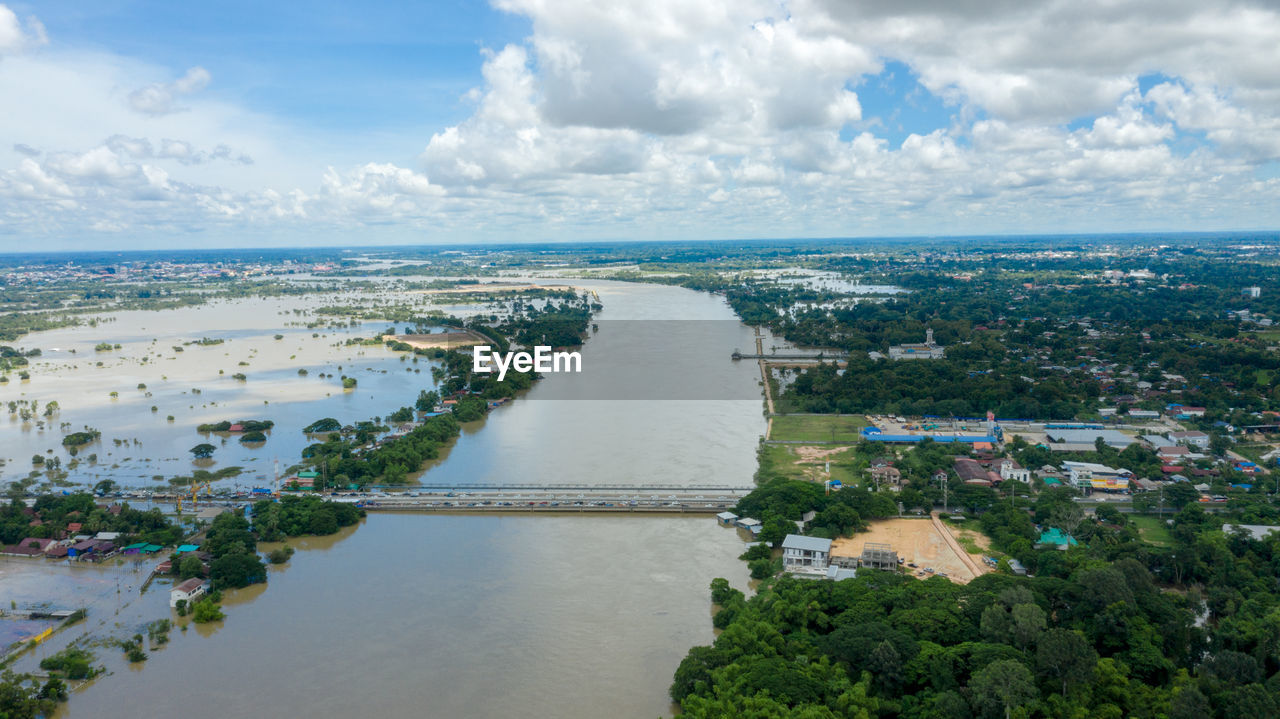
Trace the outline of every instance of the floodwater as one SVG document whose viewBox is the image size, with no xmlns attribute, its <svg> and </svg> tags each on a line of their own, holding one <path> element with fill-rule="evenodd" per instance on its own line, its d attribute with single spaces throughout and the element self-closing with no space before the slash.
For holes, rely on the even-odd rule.
<svg viewBox="0 0 1280 719">
<path fill-rule="evenodd" d="M 0 481 L 22 478 L 33 468 L 32 455 L 60 458 L 64 470 L 78 458 L 67 479 L 85 485 L 109 478 L 128 488 L 165 488 L 167 479 L 200 470 L 242 466 L 244 474 L 222 485 L 269 486 L 276 458 L 284 468 L 295 462 L 309 441 L 300 430 L 318 418 L 335 417 L 346 423 L 383 416 L 414 401 L 419 391 L 435 387 L 428 363 L 376 346 L 345 345 L 350 338 L 376 336 L 390 325 L 383 321 L 310 329 L 296 325 L 321 319 L 309 313 L 321 305 L 354 302 L 351 296 L 311 296 L 304 298 L 234 299 L 170 311 L 127 311 L 109 315 L 115 321 L 30 334 L 14 345 L 42 348 L 43 356 L 32 360 L 31 379 L 0 385 L 0 446 L 5 462 Z M 265 443 L 242 445 L 235 435 L 196 433 L 198 424 L 264 418 L 277 423 Z M 75 458 L 61 444 L 62 435 L 89 427 L 102 432 L 100 440 L 80 448 Z M 206 441 L 217 446 L 213 463 L 195 463 L 189 449 Z M 38 401 L 35 416 L 25 421 L 4 404 Z M 357 378 L 357 388 L 344 391 L 340 377 L 345 374 Z M 120 344 L 120 350 L 95 352 L 98 342 Z M 43 416 L 48 402 L 57 401 L 59 410 L 50 417 Z M 183 344 L 204 338 L 224 340 L 215 345 Z"/>
<path fill-rule="evenodd" d="M 602 714 L 649 719 L 672 712 L 666 693 L 674 671 L 689 647 L 712 641 L 708 584 L 717 575 L 746 590 L 743 537 L 707 516 L 547 515 L 460 516 L 433 514 L 376 514 L 334 537 L 297 540 L 298 551 L 287 565 L 271 568 L 269 584 L 227 594 L 225 622 L 179 631 L 141 667 L 127 665 L 113 648 L 98 651 L 112 673 L 76 693 L 59 715 L 68 719 L 182 715 L 188 719 L 271 716 L 286 713 L 315 717 L 597 717 Z M 643 483 L 748 485 L 755 467 L 755 448 L 764 428 L 755 362 L 731 362 L 733 348 L 754 346 L 751 330 L 738 324 L 721 298 L 672 287 L 590 281 L 577 284 L 596 290 L 605 308 L 583 352 L 584 373 L 549 375 L 529 392 L 468 430 L 424 475 L 431 483 Z M 390 372 L 370 403 L 352 412 L 383 413 L 413 398 L 430 372 L 407 376 Z M 168 615 L 167 593 L 154 588 L 114 619 L 121 638 L 129 636 L 148 621 Z M 305 402 L 299 417 L 338 416 L 334 398 L 321 395 Z M 273 436 L 296 433 L 272 399 Z M 389 352 L 383 363 L 401 365 Z"/>
</svg>

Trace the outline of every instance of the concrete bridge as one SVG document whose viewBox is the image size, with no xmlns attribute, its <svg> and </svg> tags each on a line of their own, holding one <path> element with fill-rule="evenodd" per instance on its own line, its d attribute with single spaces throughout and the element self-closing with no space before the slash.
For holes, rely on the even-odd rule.
<svg viewBox="0 0 1280 719">
<path fill-rule="evenodd" d="M 815 354 L 801 353 L 745 353 L 735 350 L 730 357 L 734 360 L 752 359 L 763 360 L 801 361 L 848 360 L 848 353 L 836 351 Z"/>
</svg>

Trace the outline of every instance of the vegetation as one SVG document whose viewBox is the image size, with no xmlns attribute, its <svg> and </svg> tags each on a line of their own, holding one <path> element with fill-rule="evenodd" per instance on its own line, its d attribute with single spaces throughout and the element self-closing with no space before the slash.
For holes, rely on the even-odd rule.
<svg viewBox="0 0 1280 719">
<path fill-rule="evenodd" d="M 45 658 L 40 661 L 40 668 L 66 679 L 77 680 L 86 679 L 99 673 L 102 669 L 91 666 L 94 659 L 93 653 L 87 650 L 71 646 Z"/>
<path fill-rule="evenodd" d="M 68 447 L 80 447 L 95 441 L 102 435 L 98 430 L 87 430 L 85 431 L 75 432 L 64 436 L 61 441 L 62 445 Z"/>
<path fill-rule="evenodd" d="M 183 533 L 157 508 L 138 510 L 123 502 L 115 515 L 106 509 L 98 507 L 94 496 L 85 492 L 66 495 L 47 494 L 38 497 L 32 507 L 39 515 L 41 522 L 38 526 L 31 526 L 31 517 L 26 514 L 27 505 L 17 498 L 0 508 L 0 544 L 14 544 L 27 537 L 38 538 L 51 538 L 67 531 L 67 525 L 74 522 L 81 524 L 81 531 L 88 533 L 112 531 L 121 533 L 123 539 L 167 546 L 176 543 Z"/>
<path fill-rule="evenodd" d="M 206 423 L 198 425 L 197 432 L 202 433 L 229 432 L 234 425 L 241 425 L 241 431 L 248 432 L 263 432 L 271 430 L 274 426 L 273 420 L 238 420 L 234 422 L 225 420 L 215 423 Z"/>
<path fill-rule="evenodd" d="M 340 422 L 334 418 L 324 418 L 314 422 L 303 429 L 303 432 L 308 434 L 337 432 L 341 430 L 342 426 Z"/>
<path fill-rule="evenodd" d="M 209 597 L 203 597 L 192 605 L 191 612 L 193 621 L 197 623 L 206 623 L 223 620 L 226 616 L 221 610 L 220 606 Z"/>
<path fill-rule="evenodd" d="M 252 506 L 253 529 L 263 541 L 278 541 L 288 537 L 335 534 L 341 527 L 349 526 L 356 523 L 365 516 L 364 510 L 349 504 L 327 502 L 316 496 L 283 496 L 278 503 L 262 499 Z M 277 551 L 286 551 L 285 560 L 292 554 L 292 547 Z"/>
</svg>

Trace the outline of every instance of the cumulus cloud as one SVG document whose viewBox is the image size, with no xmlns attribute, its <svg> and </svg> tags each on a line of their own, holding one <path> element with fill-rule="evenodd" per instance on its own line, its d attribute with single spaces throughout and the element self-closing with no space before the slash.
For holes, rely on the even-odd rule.
<svg viewBox="0 0 1280 719">
<path fill-rule="evenodd" d="M 24 23 L 7 5 L 0 4 L 0 56 L 17 53 L 38 46 L 46 44 L 48 40 L 46 31 L 42 23 L 36 17 L 27 17 Z"/>
<path fill-rule="evenodd" d="M 182 77 L 167 83 L 153 83 L 140 88 L 130 93 L 128 97 L 129 106 L 135 111 L 152 116 L 162 116 L 187 109 L 178 104 L 180 98 L 196 93 L 207 87 L 211 80 L 211 75 L 202 67 L 197 66 L 189 69 Z"/>
<path fill-rule="evenodd" d="M 480 52 L 482 82 L 461 98 L 472 111 L 457 124 L 399 137 L 375 152 L 350 133 L 282 150 L 297 129 L 205 100 L 191 100 L 211 79 L 199 66 L 172 82 L 151 82 L 165 71 L 119 63 L 108 73 L 27 53 L 0 62 L 0 93 L 38 99 L 45 118 L 95 116 L 102 129 L 45 135 L 43 122 L 0 119 L 0 132 L 14 143 L 9 168 L 0 165 L 0 220 L 10 228 L 159 228 L 174 232 L 261 229 L 310 238 L 317 227 L 359 229 L 362 238 L 399 230 L 419 239 L 775 236 L 1121 230 L 1275 225 L 1280 219 L 1280 184 L 1263 169 L 1280 157 L 1280 10 L 1262 0 L 1050 0 L 1038 4 L 1011 0 L 788 0 L 599 0 L 492 0 L 499 9 L 529 19 L 529 38 Z M 890 61 L 910 68 L 911 83 L 881 75 Z M 944 119 L 921 112 L 908 95 L 942 107 Z M 0 13 L 0 24 L 35 39 L 35 31 Z M 872 118 L 898 112 L 891 124 L 911 129 L 891 133 Z M 874 87 L 893 88 L 888 111 Z M 67 104 L 90 94 L 95 111 Z M 98 88 L 140 88 L 124 98 Z"/>
</svg>

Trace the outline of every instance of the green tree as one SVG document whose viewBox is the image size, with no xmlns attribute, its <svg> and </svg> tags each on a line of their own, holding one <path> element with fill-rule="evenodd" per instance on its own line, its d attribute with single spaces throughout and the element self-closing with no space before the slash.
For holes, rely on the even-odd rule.
<svg viewBox="0 0 1280 719">
<path fill-rule="evenodd" d="M 1092 646 L 1079 632 L 1060 628 L 1055 628 L 1047 631 L 1040 637 L 1037 649 L 1036 662 L 1039 671 L 1045 676 L 1060 682 L 1062 694 L 1066 696 L 1069 685 L 1086 682 L 1092 677 L 1098 657 Z"/>
<path fill-rule="evenodd" d="M 206 443 L 202 443 L 192 447 L 189 451 L 196 459 L 202 459 L 211 457 L 216 450 L 214 445 Z"/>
<path fill-rule="evenodd" d="M 204 575 L 204 566 L 200 558 L 193 553 L 189 552 L 181 557 L 177 564 L 179 580 L 183 580 Z"/>
<path fill-rule="evenodd" d="M 999 660 L 991 663 L 974 674 L 969 685 L 975 699 L 980 707 L 998 707 L 1003 708 L 1006 719 L 1010 718 L 1014 709 L 1019 708 L 1033 701 L 1038 695 L 1031 672 L 1023 663 L 1013 660 Z"/>
</svg>

